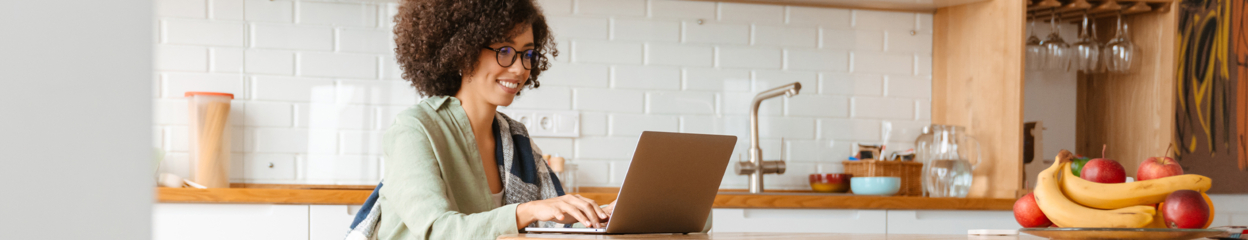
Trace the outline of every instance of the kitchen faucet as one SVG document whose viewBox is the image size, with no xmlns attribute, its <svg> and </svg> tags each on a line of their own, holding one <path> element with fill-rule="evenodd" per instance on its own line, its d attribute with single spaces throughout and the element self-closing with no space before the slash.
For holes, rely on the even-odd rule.
<svg viewBox="0 0 1248 240">
<path fill-rule="evenodd" d="M 738 175 L 749 175 L 749 193 L 763 193 L 763 174 L 775 173 L 776 174 L 784 174 L 786 167 L 783 159 L 771 161 L 763 161 L 761 149 L 759 145 L 758 128 L 758 110 L 763 100 L 769 99 L 783 95 L 787 97 L 791 97 L 798 94 L 801 87 L 800 82 L 795 82 L 764 91 L 756 95 L 752 101 L 750 116 L 750 136 L 751 146 L 749 152 L 749 162 L 738 162 L 734 169 Z"/>
</svg>

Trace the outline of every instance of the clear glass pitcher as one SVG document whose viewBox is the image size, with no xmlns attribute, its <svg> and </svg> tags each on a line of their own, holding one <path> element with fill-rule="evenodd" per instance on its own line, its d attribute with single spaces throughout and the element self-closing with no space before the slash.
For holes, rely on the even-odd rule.
<svg viewBox="0 0 1248 240">
<path fill-rule="evenodd" d="M 959 126 L 934 124 L 925 128 L 922 135 L 915 142 L 916 160 L 924 164 L 921 172 L 922 186 L 924 190 L 924 195 L 931 197 L 966 197 L 972 184 L 972 172 L 978 164 L 982 155 L 978 141 L 969 134 L 964 127 Z"/>
</svg>

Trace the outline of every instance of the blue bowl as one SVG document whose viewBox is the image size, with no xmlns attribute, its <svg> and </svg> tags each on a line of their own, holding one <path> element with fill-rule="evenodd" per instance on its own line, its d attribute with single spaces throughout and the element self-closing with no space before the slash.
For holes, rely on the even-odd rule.
<svg viewBox="0 0 1248 240">
<path fill-rule="evenodd" d="M 854 194 L 863 195 L 873 195 L 890 196 L 899 192 L 900 188 L 900 177 L 853 177 L 851 180 L 851 189 Z"/>
</svg>

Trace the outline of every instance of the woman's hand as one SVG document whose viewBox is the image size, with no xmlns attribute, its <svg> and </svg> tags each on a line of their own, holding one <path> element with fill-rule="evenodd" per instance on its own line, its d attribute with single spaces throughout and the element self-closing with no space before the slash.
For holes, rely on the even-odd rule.
<svg viewBox="0 0 1248 240">
<path fill-rule="evenodd" d="M 585 198 L 578 195 L 566 195 L 554 198 L 523 203 L 517 206 L 516 210 L 518 229 L 522 229 L 535 221 L 552 221 L 565 224 L 579 222 L 588 227 L 599 228 L 605 226 L 605 220 L 610 216 L 607 212 L 600 208 L 596 202 L 591 199 Z"/>
<path fill-rule="evenodd" d="M 618 197 L 617 199 L 612 201 L 610 204 L 603 208 L 603 209 L 606 213 L 608 216 L 608 220 L 612 214 L 617 202 L 618 202 Z"/>
</svg>

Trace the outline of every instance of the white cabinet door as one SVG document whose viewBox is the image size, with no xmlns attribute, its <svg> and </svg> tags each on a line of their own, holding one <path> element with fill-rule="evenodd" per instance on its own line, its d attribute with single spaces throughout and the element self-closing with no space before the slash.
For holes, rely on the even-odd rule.
<svg viewBox="0 0 1248 240">
<path fill-rule="evenodd" d="M 348 232 L 351 223 L 354 219 L 354 215 L 359 209 L 359 205 L 310 205 L 310 219 L 309 228 L 310 240 L 342 240 Z"/>
<path fill-rule="evenodd" d="M 976 229 L 1017 229 L 1022 228 L 1014 218 L 1012 211 L 964 211 L 942 210 L 887 210 L 887 234 L 967 234 L 967 230 Z"/>
<path fill-rule="evenodd" d="M 715 208 L 713 212 L 713 232 L 779 232 L 802 233 L 874 233 L 881 234 L 886 233 L 886 210 L 852 210 L 830 209 L 725 209 Z"/>
<path fill-rule="evenodd" d="M 308 240 L 308 205 L 239 204 L 164 204 L 154 204 L 153 211 L 153 239 L 160 240 L 230 239 L 235 240 L 255 239 L 260 240 Z"/>
</svg>

